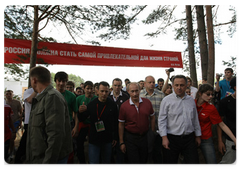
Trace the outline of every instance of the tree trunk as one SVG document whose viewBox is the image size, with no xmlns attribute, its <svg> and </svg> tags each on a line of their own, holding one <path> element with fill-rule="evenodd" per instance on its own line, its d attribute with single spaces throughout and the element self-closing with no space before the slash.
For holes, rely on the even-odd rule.
<svg viewBox="0 0 240 170">
<path fill-rule="evenodd" d="M 35 5 L 34 8 L 34 22 L 33 26 L 32 41 L 31 47 L 30 62 L 30 67 L 29 72 L 31 68 L 36 66 L 37 53 L 38 41 L 38 28 L 39 24 L 38 15 L 38 5 Z M 30 87 L 31 83 L 30 85 L 30 80 L 29 78 L 28 86 Z"/>
<path fill-rule="evenodd" d="M 194 46 L 193 31 L 192 20 L 192 16 L 191 5 L 186 5 L 186 12 L 187 26 L 188 42 L 189 61 L 190 71 L 190 76 L 193 82 L 192 82 L 194 87 L 198 88 L 197 76 L 196 69 L 195 57 Z"/>
<path fill-rule="evenodd" d="M 206 31 L 205 26 L 204 15 L 203 6 L 196 6 L 197 21 L 198 33 L 199 39 L 200 53 L 201 59 L 202 75 L 202 79 L 207 79 L 208 61 L 208 50 L 207 46 Z"/>
<path fill-rule="evenodd" d="M 207 5 L 206 8 L 207 26 L 208 38 L 208 69 L 207 82 L 213 86 L 214 86 L 214 78 L 215 62 L 215 55 L 214 38 L 213 26 L 212 13 L 212 9 L 210 5 Z"/>
</svg>

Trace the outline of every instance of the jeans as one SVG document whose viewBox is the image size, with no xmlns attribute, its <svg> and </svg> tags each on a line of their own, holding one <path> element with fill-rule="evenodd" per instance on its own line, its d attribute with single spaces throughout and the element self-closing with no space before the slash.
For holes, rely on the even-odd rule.
<svg viewBox="0 0 240 170">
<path fill-rule="evenodd" d="M 112 143 L 107 143 L 99 145 L 96 145 L 89 143 L 89 154 L 88 152 L 89 158 L 89 163 L 92 164 L 99 164 L 100 162 L 100 156 L 101 158 L 101 163 L 106 164 L 111 162 L 112 145 Z"/>
<path fill-rule="evenodd" d="M 57 164 L 67 164 L 67 163 L 69 156 L 68 154 L 67 156 L 57 161 Z"/>
<path fill-rule="evenodd" d="M 223 157 L 222 158 L 222 162 L 221 160 L 220 164 L 231 164 L 235 162 L 236 160 L 236 150 L 233 149 L 232 146 L 235 145 L 234 142 L 227 139 L 226 140 L 226 151 Z"/>
<path fill-rule="evenodd" d="M 201 142 L 200 148 L 204 156 L 205 160 L 207 164 L 215 164 L 217 163 L 215 151 L 213 141 L 211 136 L 209 139 L 202 139 Z"/>
</svg>

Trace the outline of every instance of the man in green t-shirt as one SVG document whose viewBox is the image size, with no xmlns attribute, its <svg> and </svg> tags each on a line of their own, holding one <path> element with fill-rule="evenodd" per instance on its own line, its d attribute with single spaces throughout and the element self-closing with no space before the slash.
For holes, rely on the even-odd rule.
<svg viewBox="0 0 240 170">
<path fill-rule="evenodd" d="M 64 72 L 57 72 L 55 75 L 54 80 L 56 84 L 56 88 L 64 97 L 67 102 L 68 106 L 70 120 L 72 127 L 72 137 L 77 137 L 78 135 L 78 119 L 76 115 L 78 110 L 77 104 L 76 103 L 76 99 L 75 95 L 71 92 L 67 90 L 66 89 L 66 85 L 68 81 L 68 74 Z"/>
<path fill-rule="evenodd" d="M 83 122 L 80 122 L 79 125 L 80 130 L 79 131 L 79 135 L 77 141 L 77 155 L 80 163 L 86 163 L 85 159 L 84 148 L 84 142 L 88 133 L 90 125 L 90 121 L 91 120 L 87 119 Z M 86 81 L 84 84 L 84 88 L 85 94 L 77 97 L 76 102 L 79 109 L 79 111 L 83 112 L 87 110 L 87 106 L 90 102 L 96 98 L 98 97 L 93 94 L 93 83 L 90 81 Z"/>
</svg>

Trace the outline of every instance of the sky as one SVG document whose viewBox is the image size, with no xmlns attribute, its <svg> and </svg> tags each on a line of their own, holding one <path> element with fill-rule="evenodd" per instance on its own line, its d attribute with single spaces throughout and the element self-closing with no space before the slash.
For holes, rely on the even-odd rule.
<svg viewBox="0 0 240 170">
<path fill-rule="evenodd" d="M 146 76 L 151 75 L 157 80 L 159 78 L 167 78 L 165 71 L 166 68 L 137 67 L 123 67 L 89 66 L 60 65 L 59 65 L 52 65 L 47 68 L 52 72 L 64 71 L 70 74 L 74 74 L 79 76 L 85 80 L 85 81 L 90 80 L 94 83 L 96 82 L 105 81 L 111 83 L 113 79 L 117 77 L 123 79 L 128 78 L 132 81 L 144 80 Z M 154 50 L 175 51 L 182 52 L 182 58 L 184 54 L 183 52 L 187 46 L 181 41 L 174 40 L 174 36 L 173 27 L 168 29 L 167 34 L 158 36 L 157 38 L 150 38 L 144 37 L 144 34 L 153 30 L 157 27 L 159 23 L 153 25 L 147 26 L 142 24 L 140 19 L 132 26 L 132 28 L 129 40 L 116 40 L 108 42 L 106 41 L 100 41 L 102 46 L 126 48 L 143 49 Z M 222 60 L 226 61 L 230 60 L 230 56 L 237 56 L 238 50 L 238 46 L 237 33 L 231 38 L 227 35 L 226 30 L 229 26 L 223 26 L 221 31 L 222 33 L 221 35 L 222 43 L 221 45 L 217 44 L 215 46 L 215 73 L 223 73 L 225 68 L 222 64 Z M 73 41 L 65 29 L 60 28 L 56 28 L 49 26 L 47 29 L 43 30 L 42 34 L 47 34 L 55 38 L 59 41 L 71 41 L 73 44 Z M 230 15 L 225 15 L 228 14 L 228 6 L 220 6 L 218 12 L 218 18 L 219 22 L 225 22 L 229 20 Z M 150 5 L 146 10 L 147 11 L 143 13 L 138 17 L 142 19 L 147 16 L 147 14 L 155 7 Z M 185 16 L 185 14 L 180 14 L 186 7 L 182 5 L 179 5 L 175 14 Z M 172 75 L 181 74 L 188 75 L 179 68 L 175 68 L 175 71 L 170 74 Z M 197 74 L 198 80 L 201 80 L 201 70 L 200 65 L 197 70 Z M 90 37 L 94 38 L 92 34 L 86 32 L 85 39 Z M 76 38 L 79 45 L 84 43 L 81 38 Z"/>
<path fill-rule="evenodd" d="M 123 79 L 128 78 L 132 81 L 137 81 L 144 80 L 146 76 L 151 75 L 156 79 L 161 78 L 166 79 L 167 77 L 165 70 L 166 68 L 142 67 L 121 67 L 99 66 L 87 66 L 65 65 L 51 65 L 47 67 L 51 72 L 55 73 L 59 71 L 64 71 L 69 74 L 74 74 L 84 79 L 85 81 L 90 80 L 94 83 L 102 81 L 106 81 L 111 84 L 112 80 L 117 77 Z M 183 52 L 186 48 L 188 46 L 182 42 L 184 41 L 174 40 L 174 36 L 173 27 L 168 29 L 167 33 L 164 35 L 160 35 L 156 38 L 148 38 L 143 35 L 154 30 L 158 27 L 159 23 L 152 25 L 145 25 L 141 23 L 141 20 L 145 18 L 155 6 L 153 5 L 149 5 L 144 12 L 140 14 L 139 19 L 132 27 L 129 39 L 125 40 L 121 39 L 112 41 L 100 41 L 102 46 L 141 49 L 154 50 L 175 51 L 182 52 L 182 56 L 186 55 Z M 224 26 L 222 29 L 221 40 L 222 38 L 222 45 L 216 44 L 215 47 L 215 56 L 216 60 L 215 73 L 223 73 L 225 68 L 222 64 L 222 60 L 226 61 L 230 60 L 230 56 L 237 56 L 238 48 L 237 33 L 231 38 L 227 35 L 226 30 L 228 26 Z M 66 29 L 61 27 L 57 27 L 57 28 L 52 25 L 48 25 L 45 29 L 40 32 L 40 34 L 50 36 L 58 40 L 58 42 L 65 42 L 69 41 L 74 44 L 74 42 L 71 38 Z M 228 14 L 228 6 L 220 6 L 218 12 L 218 18 L 219 22 L 225 22 L 229 20 L 230 15 L 225 15 Z M 82 39 L 85 39 L 96 38 L 90 33 L 86 32 L 83 37 L 76 37 L 78 44 L 86 45 Z M 175 14 L 178 17 L 185 17 L 185 13 L 181 13 L 184 11 L 185 7 L 184 5 L 178 5 Z M 181 74 L 188 75 L 179 68 L 175 68 L 175 71 L 170 74 L 172 75 Z M 201 80 L 201 68 L 198 66 L 197 73 L 198 80 Z M 29 64 L 25 66 L 29 69 Z"/>
</svg>

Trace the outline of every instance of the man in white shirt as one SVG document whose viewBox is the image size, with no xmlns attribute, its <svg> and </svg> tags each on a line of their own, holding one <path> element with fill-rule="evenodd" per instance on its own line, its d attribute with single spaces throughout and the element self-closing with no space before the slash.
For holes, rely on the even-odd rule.
<svg viewBox="0 0 240 170">
<path fill-rule="evenodd" d="M 198 90 L 197 88 L 192 86 L 192 79 L 190 77 L 186 77 L 187 79 L 187 85 L 190 89 L 191 92 L 191 96 L 194 100 L 196 96 L 196 94 Z"/>
<path fill-rule="evenodd" d="M 159 132 L 162 138 L 163 152 L 163 163 L 177 163 L 180 152 L 184 157 L 185 163 L 199 163 L 198 157 L 197 146 L 199 146 L 201 142 L 200 135 L 201 137 L 201 129 L 199 123 L 196 106 L 194 100 L 190 96 L 186 95 L 185 91 L 187 87 L 187 80 L 185 76 L 182 75 L 178 75 L 173 78 L 173 84 L 174 92 L 163 99 L 160 108 L 159 116 L 158 120 Z"/>
<path fill-rule="evenodd" d="M 24 133 L 21 139 L 20 144 L 16 153 L 15 162 L 16 163 L 24 163 L 24 161 L 22 157 L 26 154 L 26 145 L 27 133 L 29 118 L 31 110 L 32 100 L 37 94 L 38 93 L 34 92 L 33 88 L 30 88 L 25 91 L 23 96 L 24 104 L 24 112 L 25 110 L 24 119 Z"/>
</svg>

